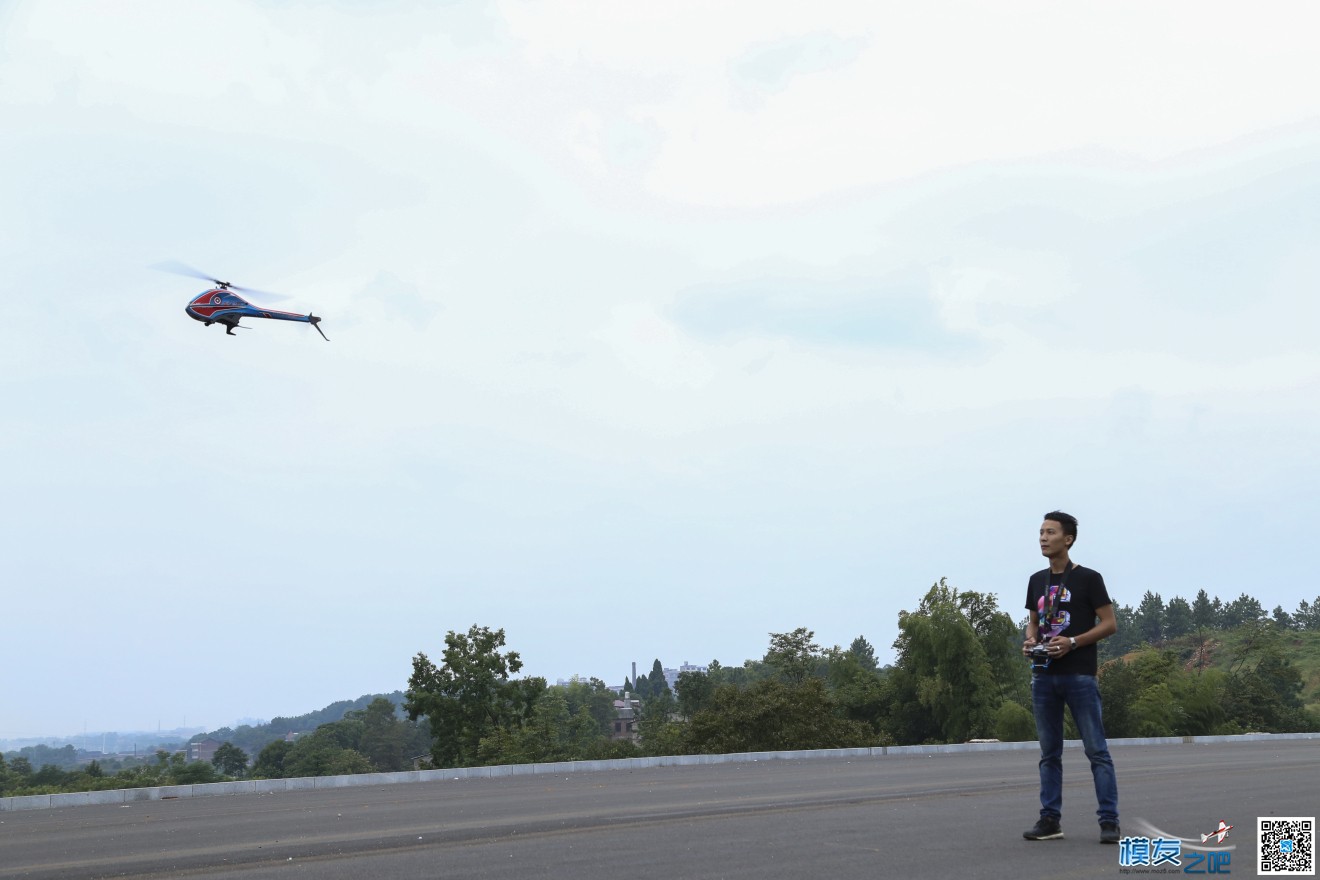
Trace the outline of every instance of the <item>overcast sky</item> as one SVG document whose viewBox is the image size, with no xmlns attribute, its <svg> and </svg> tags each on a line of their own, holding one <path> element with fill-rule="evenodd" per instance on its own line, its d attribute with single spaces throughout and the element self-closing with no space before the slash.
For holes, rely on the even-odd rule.
<svg viewBox="0 0 1320 880">
<path fill-rule="evenodd" d="M 622 680 L 632 664 L 738 663 L 765 653 L 769 634 L 806 626 L 827 646 L 865 635 L 888 662 L 899 610 L 914 608 L 933 581 L 993 594 L 1019 620 L 1042 513 L 1063 507 L 1082 523 L 1074 560 L 1101 570 L 1116 601 L 1250 593 L 1268 608 L 1316 598 L 1315 526 L 1320 258 L 1320 14 L 1311 3 L 994 3 L 242 2 L 0 2 L 0 599 L 0 737 L 194 725 L 303 713 L 339 699 L 404 688 L 418 650 L 438 658 L 446 631 L 501 626 L 531 675 Z M 183 305 L 207 285 L 148 268 L 177 259 L 235 283 L 292 296 L 278 307 L 323 315 L 328 345 L 306 325 L 251 321 L 235 338 L 187 319 Z"/>
</svg>

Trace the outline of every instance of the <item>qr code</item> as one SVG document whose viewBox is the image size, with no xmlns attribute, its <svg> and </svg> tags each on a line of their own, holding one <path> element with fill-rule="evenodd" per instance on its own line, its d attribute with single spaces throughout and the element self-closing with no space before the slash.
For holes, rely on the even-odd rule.
<svg viewBox="0 0 1320 880">
<path fill-rule="evenodd" d="M 1314 838 L 1315 818 L 1285 817 L 1258 818 L 1258 875 L 1315 875 L 1314 850 Z"/>
</svg>

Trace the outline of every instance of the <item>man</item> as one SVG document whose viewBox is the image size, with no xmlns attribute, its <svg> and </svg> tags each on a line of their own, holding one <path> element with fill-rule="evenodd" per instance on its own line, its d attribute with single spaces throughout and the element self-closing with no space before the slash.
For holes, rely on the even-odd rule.
<svg viewBox="0 0 1320 880">
<path fill-rule="evenodd" d="M 1077 537 L 1077 519 L 1066 513 L 1057 510 L 1046 514 L 1040 530 L 1040 548 L 1051 565 L 1029 577 L 1026 606 L 1030 615 L 1022 653 L 1032 659 L 1032 700 L 1041 752 L 1040 764 L 1040 820 L 1023 834 L 1028 841 L 1063 838 L 1060 822 L 1062 803 L 1062 757 L 1065 705 L 1071 711 L 1091 766 L 1097 800 L 1101 843 L 1117 844 L 1120 838 L 1116 778 L 1101 719 L 1101 703 L 1097 682 L 1097 642 L 1117 632 L 1114 608 L 1100 573 L 1072 563 L 1068 554 Z M 1044 651 L 1031 651 L 1039 645 Z"/>
</svg>

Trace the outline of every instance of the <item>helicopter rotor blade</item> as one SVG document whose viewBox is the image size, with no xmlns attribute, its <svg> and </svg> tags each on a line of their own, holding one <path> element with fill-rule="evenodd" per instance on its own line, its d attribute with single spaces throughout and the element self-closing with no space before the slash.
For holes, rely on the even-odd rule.
<svg viewBox="0 0 1320 880">
<path fill-rule="evenodd" d="M 212 275 L 203 272 L 193 267 L 178 261 L 171 260 L 153 264 L 150 268 L 160 271 L 205 280 L 217 286 L 239 292 L 254 295 L 270 301 L 281 301 L 291 299 L 286 295 L 239 286 L 221 280 Z"/>
<path fill-rule="evenodd" d="M 179 261 L 170 260 L 153 264 L 150 268 L 160 271 L 208 281 L 217 284 L 223 284 L 215 276 L 205 273 Z"/>
</svg>

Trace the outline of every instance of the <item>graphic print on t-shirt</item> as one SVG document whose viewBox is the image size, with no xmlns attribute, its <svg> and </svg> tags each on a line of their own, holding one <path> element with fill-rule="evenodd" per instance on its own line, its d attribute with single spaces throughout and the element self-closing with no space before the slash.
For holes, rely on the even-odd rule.
<svg viewBox="0 0 1320 880">
<path fill-rule="evenodd" d="M 1053 599 L 1059 590 L 1059 585 L 1050 585 L 1046 593 L 1038 601 L 1037 606 L 1039 621 L 1040 640 L 1044 641 L 1062 633 L 1070 623 L 1070 613 L 1061 607 L 1063 603 L 1071 601 L 1071 592 L 1065 588 L 1061 596 L 1051 603 L 1047 600 Z M 1054 604 L 1054 613 L 1047 621 L 1046 617 L 1046 609 L 1050 604 Z"/>
</svg>

